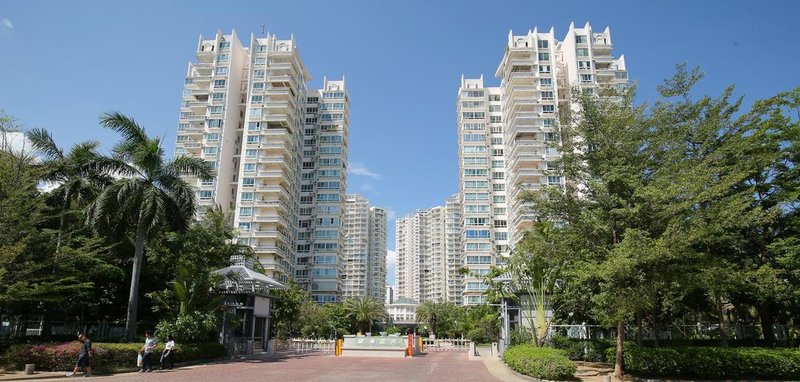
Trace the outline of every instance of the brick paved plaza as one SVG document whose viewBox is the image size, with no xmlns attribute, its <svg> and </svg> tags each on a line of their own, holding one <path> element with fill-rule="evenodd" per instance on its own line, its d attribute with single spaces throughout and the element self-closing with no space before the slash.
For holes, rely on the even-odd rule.
<svg viewBox="0 0 800 382">
<path fill-rule="evenodd" d="M 341 357 L 325 356 L 321 355 L 293 356 L 279 359 L 246 361 L 188 367 L 175 370 L 142 374 L 135 373 L 93 378 L 97 380 L 120 381 L 271 381 L 285 382 L 320 381 L 340 382 L 359 381 L 401 382 L 418 381 L 438 381 L 479 382 L 500 381 L 489 373 L 484 363 L 480 360 L 470 361 L 464 352 L 432 352 L 418 357 L 401 359 Z"/>
</svg>

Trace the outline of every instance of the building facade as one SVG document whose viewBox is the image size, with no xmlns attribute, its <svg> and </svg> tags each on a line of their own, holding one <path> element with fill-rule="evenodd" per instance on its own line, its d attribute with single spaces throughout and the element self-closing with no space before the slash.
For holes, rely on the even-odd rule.
<svg viewBox="0 0 800 382">
<path fill-rule="evenodd" d="M 505 149 L 505 166 L 508 195 L 509 238 L 512 245 L 520 240 L 526 231 L 530 230 L 535 217 L 531 215 L 529 206 L 521 197 L 528 191 L 538 190 L 546 185 L 559 187 L 563 186 L 563 180 L 554 167 L 554 162 L 559 158 L 560 130 L 569 126 L 559 126 L 558 119 L 559 110 L 568 110 L 575 106 L 570 98 L 573 88 L 600 94 L 598 90 L 603 87 L 623 88 L 627 86 L 628 79 L 624 56 L 617 59 L 612 56 L 611 34 L 608 28 L 598 33 L 588 23 L 581 29 L 571 24 L 564 39 L 558 41 L 552 28 L 547 32 L 539 32 L 536 28 L 524 35 L 515 35 L 509 31 L 506 51 L 495 74 L 500 81 Z"/>
<path fill-rule="evenodd" d="M 506 185 L 505 178 L 505 149 L 503 133 L 501 91 L 499 87 L 486 87 L 482 77 L 475 79 L 462 78 L 459 90 L 457 107 L 459 151 L 459 183 L 461 199 L 461 215 L 462 265 L 468 269 L 462 279 L 463 292 L 462 301 L 465 305 L 484 304 L 486 300 L 484 293 L 488 287 L 482 278 L 489 272 L 490 267 L 502 265 L 508 253 L 508 230 Z"/>
<path fill-rule="evenodd" d="M 347 195 L 346 200 L 344 261 L 345 266 L 343 278 L 344 282 L 344 298 L 355 296 L 365 296 L 374 298 L 380 302 L 384 299 L 386 292 L 386 259 L 387 249 L 386 244 L 387 228 L 386 213 L 385 209 L 378 207 L 370 207 L 367 199 L 359 195 Z"/>
<path fill-rule="evenodd" d="M 456 301 L 454 295 L 460 286 L 448 287 L 450 280 L 458 270 L 456 266 L 452 273 L 450 268 L 455 264 L 448 259 L 448 253 L 452 256 L 458 252 L 458 248 L 449 248 L 448 245 L 457 245 L 457 241 L 453 240 L 452 235 L 448 241 L 448 229 L 452 231 L 457 227 L 455 220 L 459 216 L 452 211 L 455 205 L 450 205 L 450 216 L 446 205 L 417 211 L 396 220 L 396 240 L 397 258 L 395 299 L 403 298 L 421 303 L 425 301 L 443 302 L 448 301 Z M 448 227 L 448 217 L 450 223 Z"/>
<path fill-rule="evenodd" d="M 205 206 L 220 205 L 239 230 L 238 242 L 251 246 L 268 276 L 284 283 L 292 277 L 319 302 L 336 301 L 342 298 L 342 249 L 344 245 L 344 221 L 349 114 L 349 99 L 344 80 L 323 80 L 323 89 L 306 89 L 311 77 L 302 60 L 294 39 L 280 39 L 268 33 L 263 37 L 250 36 L 249 46 L 243 45 L 234 30 L 231 34 L 218 33 L 212 38 L 199 37 L 196 62 L 189 64 L 182 100 L 175 154 L 202 157 L 217 174 L 211 181 L 185 177 L 197 193 L 200 215 Z"/>
<path fill-rule="evenodd" d="M 368 282 L 367 295 L 380 301 L 386 295 L 386 286 L 387 270 L 386 266 L 387 256 L 387 244 L 388 214 L 385 208 L 372 206 L 369 210 L 369 231 Z"/>
</svg>

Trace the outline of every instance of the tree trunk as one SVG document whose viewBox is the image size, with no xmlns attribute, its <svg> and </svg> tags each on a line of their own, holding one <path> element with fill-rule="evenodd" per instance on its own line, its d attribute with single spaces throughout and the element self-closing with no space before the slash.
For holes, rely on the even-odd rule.
<svg viewBox="0 0 800 382">
<path fill-rule="evenodd" d="M 65 222 L 65 217 L 67 212 L 69 208 L 70 200 L 70 193 L 68 189 L 65 194 L 64 207 L 60 214 L 58 230 L 56 248 L 55 253 L 54 260 L 53 272 L 55 272 L 55 266 L 57 263 L 58 257 L 62 243 L 63 237 L 63 230 Z"/>
<path fill-rule="evenodd" d="M 641 312 L 637 312 L 637 345 L 640 347 L 644 346 L 643 345 L 643 317 L 642 319 L 643 314 Z"/>
<path fill-rule="evenodd" d="M 137 228 L 135 246 L 135 250 L 132 269 L 131 280 L 127 313 L 126 328 L 126 341 L 131 342 L 135 341 L 136 334 L 137 314 L 138 304 L 139 282 L 143 259 L 143 255 L 146 236 L 146 227 L 144 222 L 140 221 Z"/>
<path fill-rule="evenodd" d="M 727 329 L 725 321 L 725 315 L 723 305 L 721 301 L 721 297 L 718 295 L 716 298 L 716 308 L 718 315 L 719 319 L 720 337 L 720 345 L 723 347 L 728 347 L 728 342 Z"/>
<path fill-rule="evenodd" d="M 624 320 L 619 320 L 617 327 L 617 337 L 615 363 L 614 372 L 614 376 L 619 379 L 622 379 L 624 372 L 623 347 L 623 341 L 625 329 Z"/>
<path fill-rule="evenodd" d="M 773 346 L 775 341 L 775 336 L 773 328 L 773 325 L 775 321 L 775 317 L 773 307 L 771 304 L 767 303 L 760 306 L 758 310 L 762 329 L 763 336 L 767 346 Z"/>
<path fill-rule="evenodd" d="M 654 347 L 657 348 L 660 346 L 659 334 L 660 328 L 660 324 L 657 313 L 655 311 L 653 314 L 653 324 L 652 322 L 653 333 Z"/>
</svg>

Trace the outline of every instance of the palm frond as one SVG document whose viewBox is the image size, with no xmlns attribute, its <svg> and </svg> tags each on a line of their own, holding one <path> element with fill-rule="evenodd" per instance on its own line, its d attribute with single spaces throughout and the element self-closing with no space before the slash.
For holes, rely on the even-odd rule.
<svg viewBox="0 0 800 382">
<path fill-rule="evenodd" d="M 214 172 L 203 159 L 198 157 L 178 156 L 164 166 L 178 175 L 191 175 L 196 176 L 202 179 L 209 179 L 213 178 Z"/>
<path fill-rule="evenodd" d="M 124 158 L 132 154 L 131 149 L 144 144 L 148 139 L 145 131 L 134 119 L 119 112 L 107 112 L 100 115 L 100 123 L 103 127 L 112 129 L 122 135 L 122 144 L 116 147 L 123 149 L 116 153 Z"/>
<path fill-rule="evenodd" d="M 28 139 L 33 144 L 34 148 L 45 156 L 50 159 L 62 160 L 64 157 L 63 151 L 58 147 L 50 133 L 46 129 L 40 128 L 36 128 L 28 131 L 25 134 Z"/>
</svg>

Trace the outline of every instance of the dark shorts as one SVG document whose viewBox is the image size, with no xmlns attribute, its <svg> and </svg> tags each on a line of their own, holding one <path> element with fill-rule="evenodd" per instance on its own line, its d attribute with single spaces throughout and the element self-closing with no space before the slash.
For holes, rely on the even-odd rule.
<svg viewBox="0 0 800 382">
<path fill-rule="evenodd" d="M 85 356 L 79 356 L 76 366 L 79 367 L 90 367 L 90 360 L 88 355 L 83 355 Z"/>
</svg>

